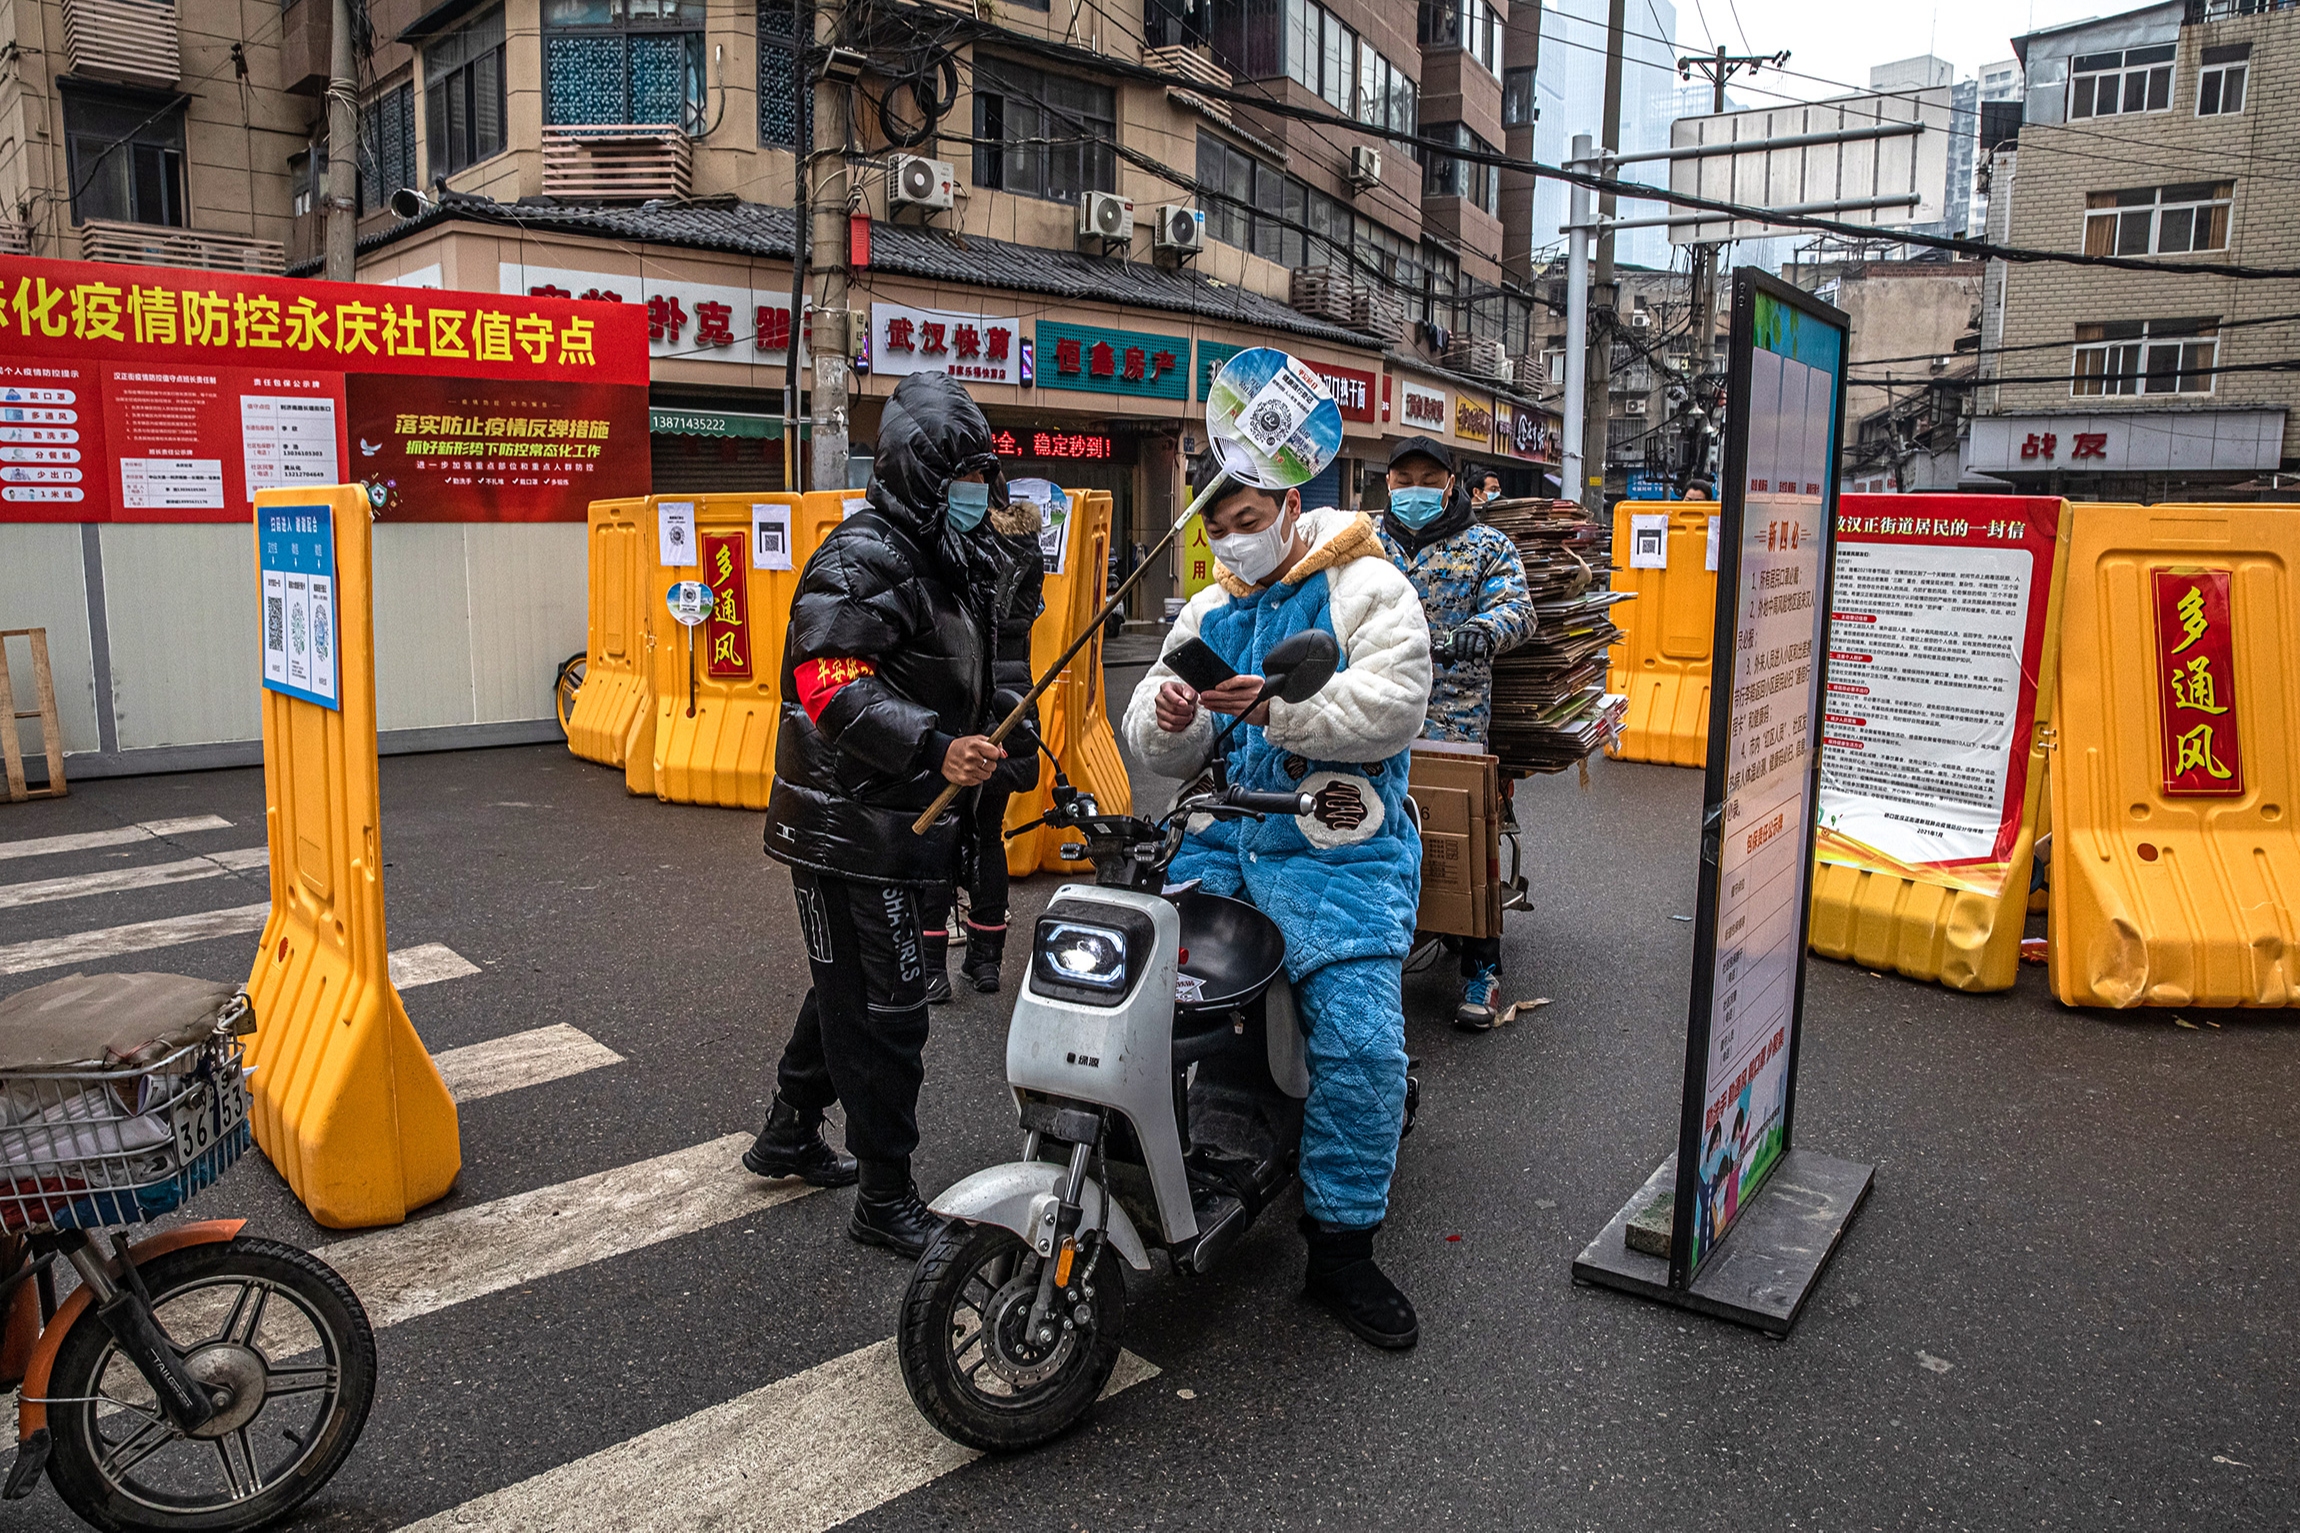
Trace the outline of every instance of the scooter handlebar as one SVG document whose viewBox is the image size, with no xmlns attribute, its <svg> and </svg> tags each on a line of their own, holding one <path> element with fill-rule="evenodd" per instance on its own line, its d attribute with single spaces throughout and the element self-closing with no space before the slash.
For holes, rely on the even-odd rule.
<svg viewBox="0 0 2300 1533">
<path fill-rule="evenodd" d="M 1250 791 L 1232 786 L 1222 794 L 1220 801 L 1223 806 L 1263 815 L 1301 816 L 1309 814 L 1313 807 L 1311 796 L 1303 794 Z"/>
</svg>

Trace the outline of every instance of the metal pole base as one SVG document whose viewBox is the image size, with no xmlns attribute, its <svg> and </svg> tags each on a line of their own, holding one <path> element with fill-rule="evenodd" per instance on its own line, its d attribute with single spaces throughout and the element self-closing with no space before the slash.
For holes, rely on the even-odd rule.
<svg viewBox="0 0 2300 1533">
<path fill-rule="evenodd" d="M 1681 1308 L 1750 1326 L 1785 1339 L 1873 1184 L 1874 1167 L 1800 1149 L 1787 1152 L 1686 1291 L 1670 1288 L 1668 1257 L 1632 1248 L 1625 1237 L 1629 1227 L 1657 1201 L 1673 1195 L 1676 1156 L 1672 1154 L 1571 1265 L 1575 1283 L 1611 1287 Z M 1659 1237 L 1666 1250 L 1665 1223 Z"/>
</svg>

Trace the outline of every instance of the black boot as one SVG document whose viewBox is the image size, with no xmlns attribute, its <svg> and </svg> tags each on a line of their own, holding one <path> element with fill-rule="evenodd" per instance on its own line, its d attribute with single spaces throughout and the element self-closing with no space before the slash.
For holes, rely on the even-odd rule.
<svg viewBox="0 0 2300 1533">
<path fill-rule="evenodd" d="M 1007 929 L 1003 922 L 992 926 L 978 926 L 970 920 L 968 924 L 966 953 L 962 965 L 962 973 L 979 993 L 996 993 L 1000 990 L 1001 968 Z"/>
<path fill-rule="evenodd" d="M 1353 1333 L 1375 1346 L 1390 1349 L 1412 1348 L 1418 1340 L 1418 1320 L 1410 1300 L 1383 1274 L 1373 1259 L 1374 1236 L 1380 1224 L 1351 1230 L 1304 1216 L 1300 1224 L 1309 1248 L 1304 1294 L 1327 1306 Z"/>
<path fill-rule="evenodd" d="M 920 1198 L 911 1176 L 908 1158 L 888 1161 L 867 1160 L 860 1163 L 860 1181 L 847 1233 L 858 1242 L 883 1246 L 915 1261 L 942 1226 Z"/>
<path fill-rule="evenodd" d="M 948 931 L 922 933 L 922 943 L 926 1000 L 931 1004 L 949 1003 L 953 998 L 953 991 L 947 972 L 947 956 L 949 945 Z"/>
<path fill-rule="evenodd" d="M 745 1168 L 763 1177 L 778 1178 L 797 1176 L 818 1187 L 839 1187 L 855 1184 L 858 1174 L 857 1161 L 830 1146 L 823 1138 L 821 1113 L 803 1114 L 776 1095 L 765 1126 L 741 1159 Z"/>
</svg>

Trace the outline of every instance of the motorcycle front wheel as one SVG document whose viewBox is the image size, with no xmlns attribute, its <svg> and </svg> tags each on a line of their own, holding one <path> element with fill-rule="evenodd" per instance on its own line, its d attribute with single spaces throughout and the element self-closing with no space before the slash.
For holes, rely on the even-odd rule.
<svg viewBox="0 0 2300 1533">
<path fill-rule="evenodd" d="M 188 1436 L 168 1421 L 149 1386 L 92 1308 L 81 1315 L 63 1339 L 51 1375 L 49 1475 L 56 1491 L 82 1519 L 110 1533 L 238 1533 L 277 1520 L 316 1492 L 339 1469 L 363 1430 L 375 1385 L 376 1353 L 371 1325 L 356 1296 L 333 1269 L 302 1249 L 265 1239 L 244 1238 L 169 1251 L 137 1265 L 160 1327 L 220 1407 L 212 1421 Z"/>
<path fill-rule="evenodd" d="M 1083 1283 L 1089 1323 L 1061 1329 L 1053 1343 L 1035 1344 L 1027 1326 L 1043 1260 L 1003 1226 L 949 1223 L 930 1244 L 916 1269 L 904 1302 L 897 1352 L 906 1386 L 919 1411 L 945 1436 L 968 1447 L 994 1452 L 1018 1451 L 1047 1442 L 1077 1423 L 1094 1404 L 1115 1368 L 1121 1348 L 1125 1301 L 1121 1259 L 1107 1249 Z"/>
</svg>

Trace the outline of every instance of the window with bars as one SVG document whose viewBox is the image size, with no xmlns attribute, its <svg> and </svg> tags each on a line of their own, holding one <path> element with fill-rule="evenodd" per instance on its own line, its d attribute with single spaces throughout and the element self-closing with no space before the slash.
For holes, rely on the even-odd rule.
<svg viewBox="0 0 2300 1533">
<path fill-rule="evenodd" d="M 2197 116 L 2241 114 L 2246 91 L 2250 46 L 2249 42 L 2205 47 L 2202 52 L 2196 111 Z"/>
<path fill-rule="evenodd" d="M 1417 19 L 1417 39 L 1424 48 L 1461 48 L 1489 72 L 1500 75 L 1502 24 L 1488 0 L 1420 0 Z"/>
<path fill-rule="evenodd" d="M 2079 397 L 2155 394 L 2212 394 L 2217 350 L 2217 318 L 2188 318 L 2087 324 L 2076 326 L 2071 396 Z"/>
<path fill-rule="evenodd" d="M 1065 202 L 1076 202 L 1084 192 L 1115 190 L 1115 94 L 1109 87 L 976 54 L 973 91 L 975 132 L 974 183 L 982 187 Z"/>
<path fill-rule="evenodd" d="M 1499 151 L 1462 123 L 1427 124 L 1414 151 L 1424 170 L 1423 197 L 1459 197 L 1491 214 L 1498 214 L 1498 174 L 1493 166 L 1444 154 L 1437 146 L 1465 148 L 1492 155 Z"/>
<path fill-rule="evenodd" d="M 704 0 L 544 0 L 542 10 L 546 125 L 667 124 L 698 135 L 705 125 Z"/>
<path fill-rule="evenodd" d="M 2233 183 L 2224 181 L 2098 192 L 2087 195 L 2084 249 L 2086 255 L 2144 255 L 2226 250 Z"/>
<path fill-rule="evenodd" d="M 416 159 L 414 88 L 411 82 L 387 89 L 365 107 L 360 148 L 359 181 L 360 214 L 364 216 L 385 209 L 393 192 L 419 186 Z"/>
<path fill-rule="evenodd" d="M 2067 116 L 2072 120 L 2094 117 L 2170 110 L 2175 44 L 2165 44 L 2074 57 L 2071 61 Z"/>
<path fill-rule="evenodd" d="M 498 6 L 426 46 L 423 56 L 424 102 L 427 166 L 432 177 L 450 176 L 505 149 L 504 15 Z"/>
<path fill-rule="evenodd" d="M 117 96 L 75 88 L 62 93 L 73 221 L 106 220 L 180 227 L 188 225 L 184 173 L 184 122 L 182 104 L 128 95 Z"/>
<path fill-rule="evenodd" d="M 800 42 L 797 36 L 797 9 L 792 0 L 762 0 L 758 8 L 758 91 L 759 139 L 762 145 L 796 149 L 802 128 L 811 117 L 811 100 L 804 84 Z"/>
</svg>

